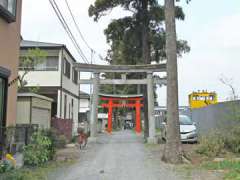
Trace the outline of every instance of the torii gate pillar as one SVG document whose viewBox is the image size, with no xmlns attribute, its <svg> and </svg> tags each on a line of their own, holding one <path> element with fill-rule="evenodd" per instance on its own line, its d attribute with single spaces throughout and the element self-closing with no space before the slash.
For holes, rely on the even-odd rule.
<svg viewBox="0 0 240 180">
<path fill-rule="evenodd" d="M 93 79 L 93 87 L 92 102 L 91 106 L 90 121 L 90 138 L 94 141 L 96 139 L 97 133 L 97 127 L 98 111 L 98 107 L 99 95 L 98 97 L 99 91 L 99 73 L 94 73 L 93 76 L 94 76 Z"/>
<path fill-rule="evenodd" d="M 156 132 L 155 128 L 155 124 L 154 107 L 154 97 L 153 80 L 153 75 L 152 73 L 148 73 L 147 76 L 147 86 L 148 102 L 148 112 L 149 128 L 149 134 L 148 143 L 152 143 L 154 144 L 156 143 L 155 130 Z"/>
<path fill-rule="evenodd" d="M 113 101 L 111 100 L 109 100 L 108 115 L 108 128 L 107 129 L 108 133 L 111 133 L 112 131 L 112 117 L 113 105 Z"/>
<path fill-rule="evenodd" d="M 135 128 L 136 133 L 140 134 L 141 132 L 141 105 L 140 100 L 137 100 L 136 103 L 136 107 L 135 105 L 136 109 L 136 128 L 135 126 L 136 130 Z"/>
</svg>

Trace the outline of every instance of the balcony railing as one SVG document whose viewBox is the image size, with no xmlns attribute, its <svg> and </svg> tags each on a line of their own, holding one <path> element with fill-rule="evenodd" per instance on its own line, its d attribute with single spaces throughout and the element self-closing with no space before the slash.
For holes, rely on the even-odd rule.
<svg viewBox="0 0 240 180">
<path fill-rule="evenodd" d="M 19 67 L 19 71 L 26 71 L 24 70 L 31 71 L 58 71 L 58 67 L 51 67 L 47 66 L 49 67 Z"/>
</svg>

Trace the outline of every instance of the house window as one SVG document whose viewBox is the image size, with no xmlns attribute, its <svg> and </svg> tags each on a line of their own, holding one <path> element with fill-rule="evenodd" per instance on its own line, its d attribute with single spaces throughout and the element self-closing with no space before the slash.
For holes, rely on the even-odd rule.
<svg viewBox="0 0 240 180">
<path fill-rule="evenodd" d="M 26 62 L 24 58 L 25 57 L 21 57 L 20 59 L 19 68 L 20 72 L 22 70 L 41 71 L 58 71 L 58 57 L 56 56 L 57 57 L 53 56 L 51 56 L 44 59 L 38 60 L 32 60 L 32 63 L 26 63 Z"/>
<path fill-rule="evenodd" d="M 63 71 L 64 75 L 70 79 L 71 67 L 70 63 L 65 59 L 64 60 L 64 70 Z"/>
<path fill-rule="evenodd" d="M 72 74 L 73 79 L 72 79 L 75 84 L 79 83 L 78 82 L 78 73 L 73 67 L 72 72 L 73 76 Z"/>
<path fill-rule="evenodd" d="M 10 23 L 15 21 L 16 19 L 16 7 L 17 3 L 16 2 L 18 1 L 14 0 L 0 0 L 0 16 L 2 16 L 6 21 Z"/>
</svg>

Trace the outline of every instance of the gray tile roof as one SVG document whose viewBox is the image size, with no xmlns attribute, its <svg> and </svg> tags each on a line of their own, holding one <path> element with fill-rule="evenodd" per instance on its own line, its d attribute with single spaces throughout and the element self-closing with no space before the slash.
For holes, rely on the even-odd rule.
<svg viewBox="0 0 240 180">
<path fill-rule="evenodd" d="M 64 48 L 69 55 L 75 63 L 76 62 L 77 62 L 73 55 L 70 52 L 64 44 L 51 43 L 45 42 L 34 41 L 26 40 L 22 40 L 20 46 L 21 49 L 37 48 L 48 49 L 52 49 L 50 48 L 55 49 L 55 48 L 57 49 Z"/>
<path fill-rule="evenodd" d="M 44 42 L 32 41 L 26 40 L 22 40 L 21 43 L 21 45 L 19 46 L 24 47 L 62 47 L 65 45 L 61 44 L 51 43 Z"/>
</svg>

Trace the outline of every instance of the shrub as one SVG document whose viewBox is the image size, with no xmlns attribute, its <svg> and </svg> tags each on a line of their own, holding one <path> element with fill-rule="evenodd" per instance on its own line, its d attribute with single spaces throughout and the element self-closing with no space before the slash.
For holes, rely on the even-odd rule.
<svg viewBox="0 0 240 180">
<path fill-rule="evenodd" d="M 229 132 L 225 134 L 224 142 L 225 144 L 225 148 L 230 151 L 234 153 L 240 153 L 240 127 L 237 126 L 233 128 Z"/>
<path fill-rule="evenodd" d="M 24 165 L 31 166 L 37 166 L 43 164 L 49 160 L 51 159 L 52 154 L 52 143 L 50 139 L 41 132 L 35 132 L 31 137 L 31 141 L 29 145 L 23 147 L 23 155 Z"/>
<path fill-rule="evenodd" d="M 72 137 L 71 141 L 72 143 L 76 143 L 78 138 L 78 135 L 76 135 Z"/>
<path fill-rule="evenodd" d="M 53 128 L 52 128 L 48 130 L 43 133 L 48 137 L 49 137 L 52 142 L 52 145 L 54 149 L 54 153 L 55 153 L 55 149 L 58 148 L 64 148 L 67 143 L 67 139 L 65 135 L 63 135 L 59 134 L 57 130 Z"/>
<path fill-rule="evenodd" d="M 200 139 L 200 143 L 199 147 L 196 151 L 197 153 L 205 155 L 209 157 L 213 157 L 218 156 L 222 153 L 224 152 L 224 148 L 225 144 L 224 143 L 224 139 L 221 134 L 217 131 L 217 132 L 212 133 L 206 136 L 201 137 Z"/>
<path fill-rule="evenodd" d="M 2 161 L 1 163 L 0 161 L 0 174 L 3 173 L 13 170 L 14 168 L 10 163 L 6 161 Z"/>
<path fill-rule="evenodd" d="M 56 148 L 64 148 L 67 143 L 67 137 L 66 139 L 65 135 L 60 135 L 57 140 L 56 143 Z"/>
<path fill-rule="evenodd" d="M 27 180 L 24 176 L 24 174 L 19 172 L 19 170 L 11 170 L 13 171 L 9 171 L 3 174 L 0 174 L 0 179 L 3 180 Z"/>
</svg>

